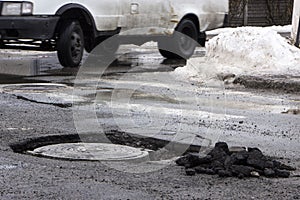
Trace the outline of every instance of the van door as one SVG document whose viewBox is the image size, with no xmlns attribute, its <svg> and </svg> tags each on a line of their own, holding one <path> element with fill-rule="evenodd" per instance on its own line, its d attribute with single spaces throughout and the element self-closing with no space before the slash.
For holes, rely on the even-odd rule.
<svg viewBox="0 0 300 200">
<path fill-rule="evenodd" d="M 170 21 L 170 5 L 168 0 L 121 0 L 121 11 L 122 19 L 120 25 L 123 29 L 127 31 L 127 33 L 139 35 L 149 35 L 162 34 L 161 28 L 169 27 L 165 24 Z"/>
<path fill-rule="evenodd" d="M 201 31 L 205 31 L 217 28 L 223 26 L 225 14 L 228 14 L 229 5 L 228 4 L 228 0 L 210 0 L 212 1 L 208 1 L 202 5 L 203 17 L 200 17 Z"/>
</svg>

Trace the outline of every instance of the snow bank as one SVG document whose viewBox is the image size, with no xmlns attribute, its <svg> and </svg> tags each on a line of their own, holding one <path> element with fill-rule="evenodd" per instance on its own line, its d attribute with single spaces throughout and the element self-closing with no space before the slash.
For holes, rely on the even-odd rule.
<svg viewBox="0 0 300 200">
<path fill-rule="evenodd" d="M 287 40 L 279 35 L 277 32 L 269 28 L 251 27 L 243 27 L 229 30 L 211 39 L 207 44 L 207 54 L 205 58 L 194 58 L 190 59 L 185 67 L 176 69 L 174 73 L 179 76 L 184 76 L 184 78 L 203 78 L 203 76 L 210 77 L 215 77 L 219 74 L 252 75 L 264 75 L 266 74 L 273 75 L 277 74 L 290 75 L 300 74 L 300 50 L 289 44 Z"/>
<path fill-rule="evenodd" d="M 263 28 L 265 29 L 270 29 L 280 33 L 288 33 L 292 31 L 292 25 L 286 25 L 284 26 L 271 26 Z M 223 33 L 232 31 L 237 29 L 235 28 L 220 28 L 218 29 L 217 29 L 209 31 L 206 32 L 207 35 L 217 35 Z"/>
</svg>

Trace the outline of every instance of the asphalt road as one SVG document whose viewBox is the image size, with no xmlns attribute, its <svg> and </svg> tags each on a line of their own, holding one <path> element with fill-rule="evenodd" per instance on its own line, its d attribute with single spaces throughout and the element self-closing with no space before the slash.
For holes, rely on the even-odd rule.
<svg viewBox="0 0 300 200">
<path fill-rule="evenodd" d="M 300 162 L 299 113 L 299 94 L 287 92 L 283 90 L 277 91 L 245 88 L 239 85 L 225 84 L 217 79 L 193 82 L 179 78 L 172 72 L 175 68 L 185 66 L 183 61 L 164 60 L 152 46 L 138 48 L 130 46 L 120 53 L 120 58 L 102 71 L 94 68 L 87 68 L 87 63 L 79 69 L 61 69 L 53 53 L 6 51 L 2 57 L 6 66 L 20 66 L 8 74 L 1 74 L 0 102 L 1 106 L 0 121 L 0 152 L 0 199 L 152 199 L 300 199 L 300 182 L 299 175 Z M 289 179 L 250 178 L 252 179 L 222 178 L 207 175 L 186 176 L 183 169 L 176 166 L 172 160 L 164 160 L 144 163 L 141 165 L 123 164 L 121 169 L 119 164 L 109 165 L 98 162 L 62 160 L 39 157 L 12 152 L 12 144 L 22 145 L 42 137 L 40 143 L 52 143 L 46 136 L 65 136 L 60 140 L 67 142 L 68 136 L 79 133 L 79 138 L 83 141 L 87 140 L 86 135 L 112 131 L 130 133 L 147 138 L 154 138 L 186 144 L 192 144 L 200 146 L 211 146 L 218 141 L 225 141 L 232 146 L 259 147 L 263 152 L 297 168 Z M 195 56 L 204 56 L 204 49 L 199 49 Z M 137 173 L 127 173 L 132 168 Z M 20 60 L 18 54 L 25 54 Z M 24 83 L 28 85 L 14 85 Z"/>
</svg>

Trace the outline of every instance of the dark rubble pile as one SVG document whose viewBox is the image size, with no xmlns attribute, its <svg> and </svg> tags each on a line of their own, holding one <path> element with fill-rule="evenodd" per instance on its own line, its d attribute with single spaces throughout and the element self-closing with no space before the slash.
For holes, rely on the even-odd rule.
<svg viewBox="0 0 300 200">
<path fill-rule="evenodd" d="M 221 177 L 237 177 L 241 178 L 248 177 L 256 177 L 263 176 L 271 178 L 279 177 L 284 178 L 288 178 L 290 175 L 290 171 L 295 170 L 295 168 L 288 166 L 270 158 L 263 155 L 263 153 L 257 148 L 250 148 L 240 151 L 234 152 L 229 150 L 227 143 L 220 142 L 215 145 L 213 150 L 209 152 L 206 156 L 202 157 L 199 156 L 199 153 L 190 153 L 176 160 L 177 165 L 185 167 L 186 173 L 187 175 L 192 176 L 196 174 L 196 173 L 201 174 L 218 175 Z"/>
</svg>

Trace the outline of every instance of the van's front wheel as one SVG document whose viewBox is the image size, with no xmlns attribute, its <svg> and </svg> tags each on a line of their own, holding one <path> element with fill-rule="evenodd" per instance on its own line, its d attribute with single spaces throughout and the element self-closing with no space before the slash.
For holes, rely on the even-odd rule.
<svg viewBox="0 0 300 200">
<path fill-rule="evenodd" d="M 61 25 L 61 29 L 59 32 L 59 36 L 57 42 L 57 53 L 60 64 L 65 67 L 78 67 L 80 64 L 82 60 L 84 48 L 84 37 L 82 29 L 79 22 L 70 20 L 71 21 L 66 21 Z"/>
</svg>

